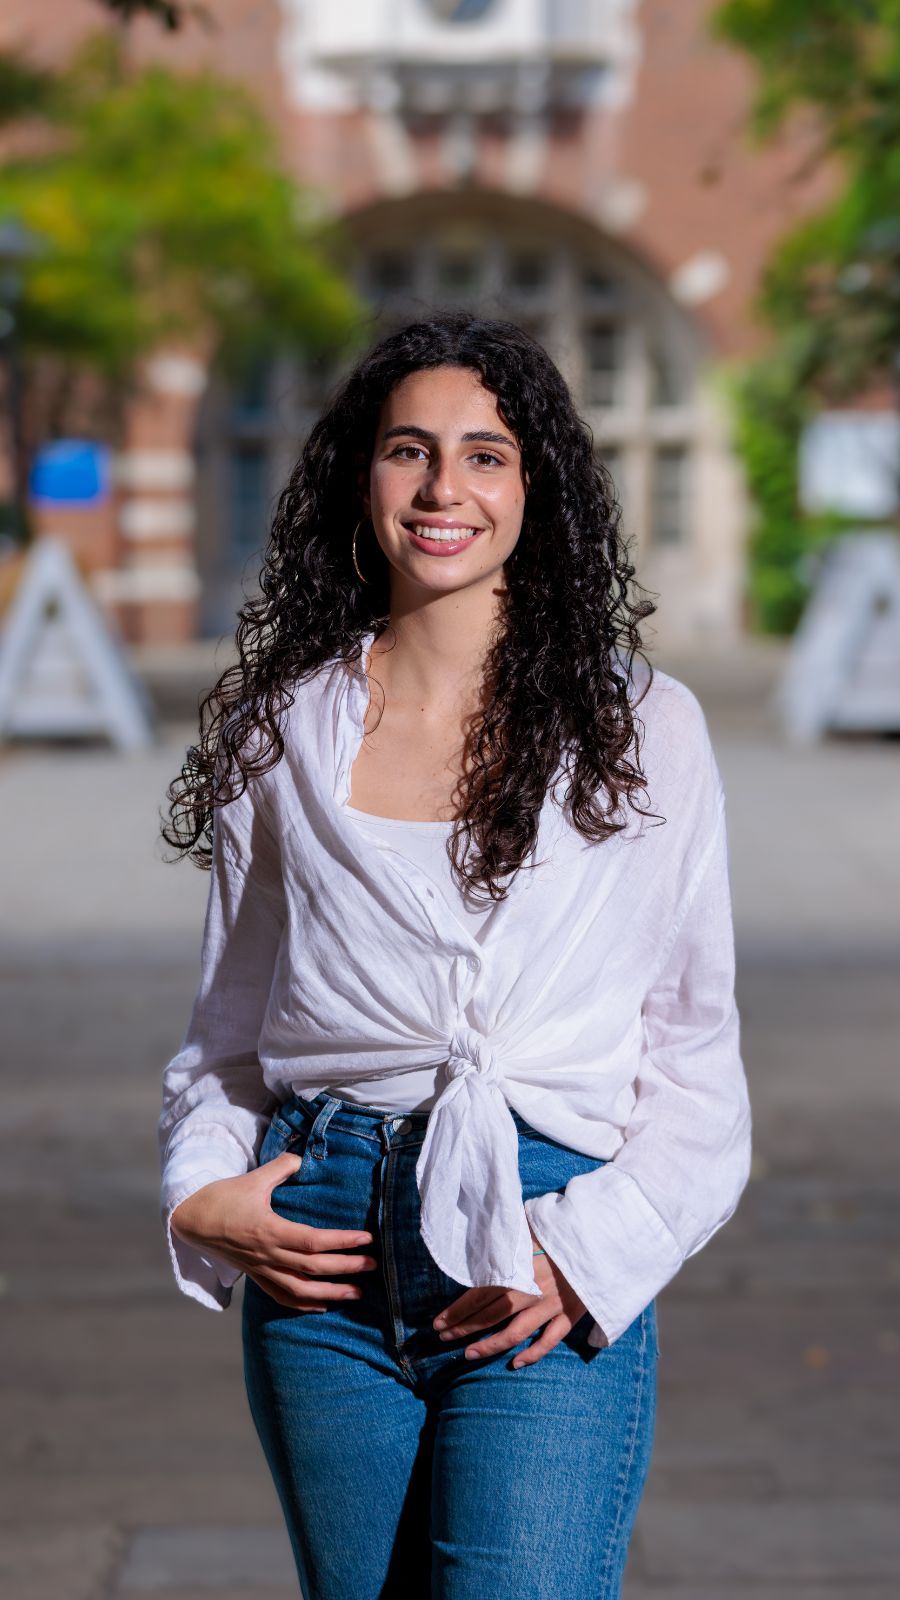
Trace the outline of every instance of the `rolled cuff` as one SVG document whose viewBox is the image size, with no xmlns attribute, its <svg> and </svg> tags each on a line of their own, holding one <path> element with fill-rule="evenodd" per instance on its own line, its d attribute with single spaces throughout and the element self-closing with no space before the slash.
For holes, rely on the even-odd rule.
<svg viewBox="0 0 900 1600">
<path fill-rule="evenodd" d="M 631 1177 L 609 1161 L 598 1170 L 572 1178 L 562 1193 L 553 1191 L 524 1201 L 524 1208 L 534 1233 L 595 1320 L 588 1342 L 597 1347 L 613 1344 L 679 1270 L 685 1258 L 670 1230 Z"/>
<path fill-rule="evenodd" d="M 248 1170 L 245 1156 L 237 1144 L 228 1137 L 209 1135 L 202 1144 L 195 1138 L 182 1140 L 166 1157 L 161 1192 L 161 1214 L 171 1263 L 178 1288 L 185 1294 L 210 1309 L 223 1310 L 230 1304 L 233 1286 L 242 1275 L 241 1270 L 211 1253 L 206 1253 L 182 1240 L 173 1233 L 171 1219 L 178 1205 L 209 1183 L 233 1176 L 240 1176 Z"/>
</svg>

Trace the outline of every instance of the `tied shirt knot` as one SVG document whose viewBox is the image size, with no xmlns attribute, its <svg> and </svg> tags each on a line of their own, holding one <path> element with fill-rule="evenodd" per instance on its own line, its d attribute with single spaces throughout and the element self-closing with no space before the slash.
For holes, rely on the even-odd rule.
<svg viewBox="0 0 900 1600">
<path fill-rule="evenodd" d="M 427 1248 L 441 1270 L 454 1281 L 470 1286 L 493 1285 L 511 1287 L 539 1296 L 541 1292 L 534 1278 L 531 1237 L 524 1206 L 518 1159 L 518 1131 L 504 1096 L 502 1060 L 488 1037 L 477 1029 L 460 1023 L 447 1044 L 444 1088 L 432 1107 L 416 1171 L 421 1206 L 420 1229 Z"/>
<path fill-rule="evenodd" d="M 499 1086 L 502 1076 L 500 1065 L 488 1039 L 484 1034 L 471 1027 L 464 1027 L 456 1030 L 451 1038 L 446 1069 L 448 1079 L 453 1081 L 473 1074 L 484 1085 Z"/>
</svg>

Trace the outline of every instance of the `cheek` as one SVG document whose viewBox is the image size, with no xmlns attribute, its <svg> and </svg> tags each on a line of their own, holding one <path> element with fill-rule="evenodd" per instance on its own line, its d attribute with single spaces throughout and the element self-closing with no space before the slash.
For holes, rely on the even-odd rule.
<svg viewBox="0 0 900 1600">
<path fill-rule="evenodd" d="M 503 481 L 494 483 L 486 493 L 485 498 L 490 500 L 495 508 L 497 515 L 506 518 L 521 517 L 524 508 L 525 498 L 521 484 L 510 476 Z"/>
<path fill-rule="evenodd" d="M 383 463 L 373 469 L 370 481 L 370 491 L 373 501 L 384 507 L 389 507 L 408 497 L 409 489 L 408 471 L 399 470 L 393 464 Z"/>
<path fill-rule="evenodd" d="M 509 533 L 516 532 L 520 529 L 524 513 L 525 499 L 519 487 L 505 486 L 484 503 L 493 521 Z"/>
</svg>

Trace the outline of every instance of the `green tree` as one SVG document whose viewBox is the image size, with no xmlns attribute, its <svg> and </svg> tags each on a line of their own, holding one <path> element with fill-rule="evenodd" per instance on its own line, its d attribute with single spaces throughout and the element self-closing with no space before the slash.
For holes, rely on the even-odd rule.
<svg viewBox="0 0 900 1600">
<path fill-rule="evenodd" d="M 850 525 L 849 518 L 804 515 L 797 493 L 798 449 L 803 425 L 822 405 L 841 405 L 885 380 L 900 384 L 900 0 L 727 0 L 710 21 L 714 34 L 749 52 L 759 71 L 759 86 L 750 120 L 755 141 L 771 140 L 798 109 L 812 114 L 817 139 L 806 170 L 828 161 L 836 174 L 835 198 L 788 233 L 776 248 L 763 276 L 757 305 L 774 332 L 773 348 L 748 368 L 735 385 L 738 436 L 759 516 L 751 542 L 751 587 L 762 628 L 788 632 L 797 620 L 808 591 L 809 552 L 838 529 Z"/>
<path fill-rule="evenodd" d="M 11 125 L 21 119 L 51 114 L 56 97 L 56 79 L 52 73 L 12 54 L 0 52 L 0 127 Z"/>
<path fill-rule="evenodd" d="M 279 165 L 271 127 L 242 85 L 206 73 L 175 73 L 158 64 L 132 70 L 120 32 L 109 28 L 88 37 L 53 84 L 41 73 L 41 138 L 21 142 L 0 167 L 0 217 L 14 217 L 42 242 L 44 249 L 26 267 L 17 321 L 26 377 L 31 445 L 65 428 L 75 375 L 88 370 L 100 379 L 94 427 L 113 439 L 137 359 L 173 337 L 197 341 L 233 372 L 266 350 L 291 348 L 325 360 L 356 343 L 363 309 L 339 268 L 345 244 L 337 227 L 323 218 L 319 197 L 300 187 Z M 7 81 L 18 88 L 35 69 L 6 57 Z M 23 114 L 35 107 L 15 100 Z"/>
</svg>

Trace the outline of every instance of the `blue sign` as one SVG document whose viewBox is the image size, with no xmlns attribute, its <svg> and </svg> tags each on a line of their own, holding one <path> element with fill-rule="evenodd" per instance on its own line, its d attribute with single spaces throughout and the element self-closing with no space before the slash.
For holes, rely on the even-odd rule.
<svg viewBox="0 0 900 1600">
<path fill-rule="evenodd" d="M 110 491 L 110 450 L 106 445 L 88 440 L 69 439 L 53 441 L 38 450 L 33 460 L 29 477 L 29 492 L 32 500 L 43 504 L 88 506 L 97 504 L 107 499 Z"/>
</svg>

